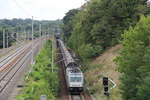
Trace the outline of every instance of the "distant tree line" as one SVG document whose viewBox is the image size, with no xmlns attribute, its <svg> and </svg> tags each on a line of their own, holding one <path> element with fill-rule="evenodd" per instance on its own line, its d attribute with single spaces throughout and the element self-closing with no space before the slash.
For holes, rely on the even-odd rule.
<svg viewBox="0 0 150 100">
<path fill-rule="evenodd" d="M 6 19 L 2 19 L 1 21 L 0 19 L 0 28 L 7 27 L 5 28 L 10 28 L 14 31 L 16 32 L 16 31 L 20 32 L 24 32 L 24 30 L 29 31 L 33 30 L 32 29 L 31 24 L 32 20 L 30 19 L 14 19 L 10 20 Z M 55 27 L 60 25 L 61 24 L 61 20 L 51 21 L 50 21 L 46 20 L 48 21 L 44 20 L 42 21 L 34 20 L 34 30 L 37 31 L 39 30 L 39 24 L 42 24 L 42 30 L 46 32 L 48 31 L 48 28 L 50 28 L 50 32 L 52 32 Z"/>
<path fill-rule="evenodd" d="M 31 25 L 32 21 L 31 19 L 14 19 L 10 20 L 6 19 L 1 19 L 0 22 L 0 48 L 4 47 L 3 46 L 3 31 L 5 28 L 5 32 L 6 34 L 8 31 L 9 37 L 9 45 L 10 47 L 12 43 L 16 41 L 15 39 L 16 35 L 16 33 L 18 33 L 22 35 L 26 33 L 24 32 L 31 34 L 32 29 Z M 39 37 L 40 33 L 39 35 L 39 24 L 43 25 L 42 26 L 42 34 L 46 34 L 44 33 L 48 34 L 48 31 L 51 35 L 54 31 L 55 33 L 55 28 L 57 28 L 57 27 L 62 25 L 62 21 L 60 20 L 52 21 L 44 20 L 42 21 L 34 20 L 34 37 Z M 6 40 L 6 36 L 7 37 L 5 33 L 5 40 Z"/>
</svg>

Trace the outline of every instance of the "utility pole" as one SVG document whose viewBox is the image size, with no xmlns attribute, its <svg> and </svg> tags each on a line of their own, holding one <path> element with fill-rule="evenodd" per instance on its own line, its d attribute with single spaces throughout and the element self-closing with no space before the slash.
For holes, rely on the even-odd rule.
<svg viewBox="0 0 150 100">
<path fill-rule="evenodd" d="M 20 38 L 20 42 L 22 40 L 21 37 L 22 39 L 22 34 L 20 34 L 22 29 L 21 28 L 21 24 L 19 24 L 18 35 L 18 45 L 19 43 L 19 36 Z"/>
<path fill-rule="evenodd" d="M 29 40 L 30 36 L 29 38 L 29 33 L 31 32 L 28 31 L 27 36 L 27 40 Z"/>
<path fill-rule="evenodd" d="M 49 26 L 48 28 L 47 36 L 47 40 L 48 40 L 49 30 Z"/>
<path fill-rule="evenodd" d="M 53 32 L 52 41 L 52 71 L 53 73 L 54 65 L 54 53 L 53 49 L 54 49 L 53 45 L 54 39 L 54 34 Z"/>
<path fill-rule="evenodd" d="M 5 29 L 3 29 L 3 50 L 5 47 Z"/>
<path fill-rule="evenodd" d="M 17 45 L 19 41 L 18 36 L 19 29 L 19 25 L 17 23 L 16 35 L 16 45 Z"/>
<path fill-rule="evenodd" d="M 26 34 L 26 30 L 24 28 L 24 40 L 26 43 L 26 36 L 27 38 Z"/>
<path fill-rule="evenodd" d="M 7 32 L 7 50 L 8 48 L 8 30 Z"/>
<path fill-rule="evenodd" d="M 16 44 L 18 44 L 18 30 L 16 33 Z"/>
<path fill-rule="evenodd" d="M 46 31 L 45 33 L 45 42 L 46 40 Z"/>
<path fill-rule="evenodd" d="M 33 26 L 34 22 L 33 19 L 33 15 L 32 17 L 32 59 L 31 57 L 32 61 L 31 59 L 32 67 L 32 72 L 33 70 L 33 61 L 34 55 L 34 51 L 33 48 L 34 50 L 33 45 L 33 30 L 34 32 Z"/>
<path fill-rule="evenodd" d="M 40 38 L 39 36 L 40 40 L 39 47 L 39 52 L 41 48 L 41 23 L 39 26 L 39 32 Z"/>
</svg>

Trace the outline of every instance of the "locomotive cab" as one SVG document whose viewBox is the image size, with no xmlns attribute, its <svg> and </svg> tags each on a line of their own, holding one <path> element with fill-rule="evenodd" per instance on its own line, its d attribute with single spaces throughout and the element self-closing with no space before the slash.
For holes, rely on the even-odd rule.
<svg viewBox="0 0 150 100">
<path fill-rule="evenodd" d="M 83 74 L 80 70 L 79 68 L 75 68 L 71 69 L 68 68 L 68 72 L 69 71 L 67 75 L 67 80 L 68 80 L 67 84 L 68 86 L 68 90 L 72 93 L 79 93 L 83 91 L 83 85 L 84 83 Z"/>
<path fill-rule="evenodd" d="M 72 73 L 74 74 L 70 74 L 69 84 L 70 82 L 69 87 L 69 91 L 72 92 L 82 92 L 83 90 L 83 76 L 80 72 L 79 74 L 77 73 Z"/>
</svg>

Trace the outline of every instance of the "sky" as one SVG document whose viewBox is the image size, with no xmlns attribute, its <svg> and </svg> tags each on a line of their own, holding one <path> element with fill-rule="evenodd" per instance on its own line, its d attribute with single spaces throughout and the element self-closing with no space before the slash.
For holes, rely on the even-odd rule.
<svg viewBox="0 0 150 100">
<path fill-rule="evenodd" d="M 0 0 L 0 10 L 1 14 L 0 15 L 0 19 L 5 19 L 20 18 L 24 18 L 22 19 L 28 18 L 32 18 L 32 16 L 37 20 L 51 20 L 62 19 L 68 11 L 72 9 L 81 7 L 86 1 L 84 0 Z"/>
</svg>

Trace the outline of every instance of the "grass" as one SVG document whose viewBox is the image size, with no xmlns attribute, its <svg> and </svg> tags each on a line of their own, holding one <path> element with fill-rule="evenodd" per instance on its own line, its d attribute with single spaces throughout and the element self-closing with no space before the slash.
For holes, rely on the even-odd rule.
<svg viewBox="0 0 150 100">
<path fill-rule="evenodd" d="M 85 89 L 89 92 L 88 93 L 93 95 L 96 99 L 97 100 L 107 100 L 106 96 L 104 94 L 103 86 L 102 81 L 102 77 L 105 76 L 106 76 L 112 79 L 117 85 L 114 89 L 110 91 L 111 93 L 111 100 L 121 100 L 121 97 L 119 87 L 120 82 L 119 81 L 119 77 L 120 73 L 117 72 L 117 68 L 115 62 L 114 64 L 113 60 L 118 54 L 119 49 L 120 51 L 121 46 L 119 45 L 116 46 L 111 48 L 107 50 L 101 55 L 92 61 L 90 63 L 88 67 L 88 71 L 87 69 L 85 73 L 84 72 L 85 80 L 85 86 L 86 88 L 88 87 L 89 89 Z M 109 87 L 113 86 L 111 85 L 113 84 L 109 84 Z"/>
</svg>

